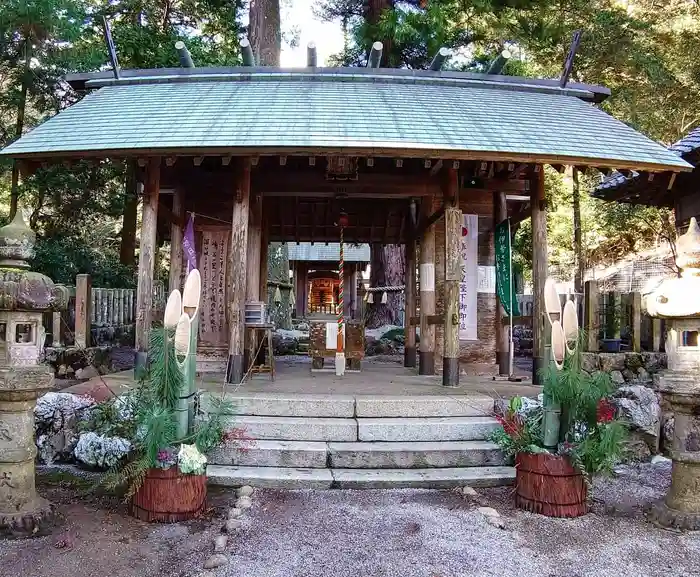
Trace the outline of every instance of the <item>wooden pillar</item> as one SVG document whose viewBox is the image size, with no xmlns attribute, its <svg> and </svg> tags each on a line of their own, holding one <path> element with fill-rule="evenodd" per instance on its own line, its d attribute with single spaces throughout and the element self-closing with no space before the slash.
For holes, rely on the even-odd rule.
<svg viewBox="0 0 700 577">
<path fill-rule="evenodd" d="M 358 279 L 360 264 L 356 263 L 353 268 L 351 279 L 351 289 L 352 315 L 352 319 L 357 320 L 358 316 L 357 312 L 359 308 L 358 297 Z"/>
<path fill-rule="evenodd" d="M 532 320 L 533 340 L 533 383 L 540 385 L 540 369 L 545 366 L 545 322 L 544 287 L 548 272 L 547 253 L 547 235 L 545 193 L 544 167 L 540 165 L 533 176 L 531 208 L 532 244 L 533 312 Z"/>
<path fill-rule="evenodd" d="M 495 318 L 496 362 L 499 368 L 499 375 L 508 375 L 510 370 L 509 363 L 510 354 L 509 350 L 510 346 L 510 341 L 508 331 L 504 326 L 503 321 L 504 310 L 497 291 L 496 295 Z M 496 226 L 508 218 L 507 209 L 506 196 L 504 192 L 494 192 L 493 199 L 494 204 L 493 219 L 493 233 L 495 237 Z"/>
<path fill-rule="evenodd" d="M 420 261 L 419 272 L 420 294 L 420 333 L 419 356 L 419 375 L 435 375 L 435 327 L 431 322 L 435 312 L 435 225 L 431 226 L 424 230 L 420 242 Z M 424 197 L 421 203 L 420 212 L 421 210 L 420 223 L 424 222 L 431 216 L 432 198 Z"/>
<path fill-rule="evenodd" d="M 599 310 L 599 295 L 597 281 L 593 280 L 589 280 L 584 283 L 584 329 L 586 337 L 586 352 L 598 352 Z"/>
<path fill-rule="evenodd" d="M 632 348 L 633 352 L 641 353 L 641 293 L 635 292 L 630 295 L 632 335 Z"/>
<path fill-rule="evenodd" d="M 294 287 L 295 293 L 295 306 L 297 319 L 303 318 L 306 313 L 304 303 L 305 305 L 305 286 L 308 267 L 307 263 L 297 261 L 295 264 L 295 283 Z"/>
<path fill-rule="evenodd" d="M 75 317 L 75 346 L 82 348 L 90 347 L 91 327 L 91 323 L 92 315 L 91 311 L 92 305 L 92 296 L 91 277 L 87 274 L 80 274 L 76 276 L 76 294 Z"/>
<path fill-rule="evenodd" d="M 226 270 L 226 300 L 229 304 L 228 313 L 228 322 L 230 334 L 229 341 L 229 355 L 227 367 L 226 382 L 230 384 L 237 384 L 242 382 L 245 373 L 243 361 L 244 347 L 244 307 L 247 285 L 247 262 L 246 253 L 248 246 L 248 224 L 250 208 L 250 177 L 251 167 L 250 158 L 246 157 L 240 159 L 236 173 L 231 231 L 231 244 L 229 252 L 229 260 Z"/>
<path fill-rule="evenodd" d="M 268 224 L 263 214 L 261 225 L 261 235 L 260 268 L 259 276 L 260 284 L 260 300 L 267 304 L 268 302 L 268 261 L 269 239 L 269 231 Z"/>
<path fill-rule="evenodd" d="M 134 372 L 138 376 L 146 368 L 150 329 L 152 322 L 154 267 L 155 262 L 157 223 L 160 180 L 160 157 L 147 160 L 143 200 L 141 233 L 139 253 L 139 260 L 135 333 L 136 352 Z"/>
<path fill-rule="evenodd" d="M 250 199 L 246 260 L 246 296 L 244 302 L 261 301 L 261 284 L 260 280 L 261 270 L 260 266 L 261 256 L 262 228 L 262 198 L 260 194 L 255 195 L 251 194 Z M 244 370 L 248 369 L 250 363 L 256 361 L 253 357 L 257 348 L 257 341 L 255 331 L 250 330 L 244 340 Z"/>
<path fill-rule="evenodd" d="M 442 382 L 443 386 L 455 387 L 459 385 L 459 284 L 462 278 L 461 246 L 462 215 L 458 201 L 459 183 L 457 169 L 450 168 L 446 170 L 444 194 L 447 207 L 445 213 L 445 252 L 444 313 L 444 334 L 443 377 Z"/>
<path fill-rule="evenodd" d="M 183 201 L 184 193 L 182 187 L 178 186 L 174 192 L 172 209 L 173 221 L 171 225 L 170 264 L 169 285 L 169 293 L 173 291 L 182 289 L 183 257 L 183 233 L 184 211 Z"/>
<path fill-rule="evenodd" d="M 404 356 L 404 366 L 412 368 L 416 366 L 417 361 L 416 354 L 416 327 L 412 320 L 416 314 L 416 244 L 413 235 L 405 245 L 405 301 L 404 324 L 405 337 Z"/>
</svg>

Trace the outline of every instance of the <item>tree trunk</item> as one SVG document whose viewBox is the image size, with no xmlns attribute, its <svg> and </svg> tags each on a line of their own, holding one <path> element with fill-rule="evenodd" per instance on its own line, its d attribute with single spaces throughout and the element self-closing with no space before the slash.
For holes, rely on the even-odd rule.
<svg viewBox="0 0 700 577">
<path fill-rule="evenodd" d="M 572 170 L 573 186 L 573 211 L 574 245 L 576 266 L 575 273 L 575 292 L 579 293 L 583 293 L 584 264 L 583 254 L 580 203 L 580 194 L 578 168 L 574 166 Z"/>
<path fill-rule="evenodd" d="M 279 0 L 251 0 L 249 10 L 249 39 L 257 66 L 280 66 L 281 43 L 280 12 Z"/>
<path fill-rule="evenodd" d="M 126 266 L 133 267 L 135 264 L 135 252 L 137 221 L 138 203 L 137 181 L 136 174 L 136 162 L 130 159 L 127 163 L 123 220 L 121 237 L 120 256 L 120 263 Z"/>
<path fill-rule="evenodd" d="M 404 284 L 405 266 L 405 257 L 402 245 L 391 245 L 371 244 L 371 256 L 370 287 L 400 286 Z M 373 294 L 373 303 L 368 304 L 366 323 L 369 328 L 375 328 L 385 325 L 398 323 L 399 313 L 402 308 L 403 298 L 403 293 L 399 291 L 387 292 L 387 303 L 382 303 L 382 292 L 378 291 Z"/>
<path fill-rule="evenodd" d="M 20 99 L 18 104 L 15 131 L 15 138 L 19 139 L 22 135 L 24 125 L 27 97 L 31 71 L 30 66 L 32 54 L 31 40 L 27 37 L 24 44 L 24 67 Z M 11 184 L 10 207 L 10 221 L 14 218 L 18 208 L 19 186 L 19 162 L 14 158 L 12 166 Z"/>
<path fill-rule="evenodd" d="M 376 26 L 381 18 L 383 12 L 394 8 L 394 0 L 369 0 L 365 5 L 365 21 L 372 26 Z M 390 54 L 392 50 L 392 38 L 380 38 L 368 39 L 370 43 L 378 40 L 383 43 L 383 50 L 380 65 L 382 67 L 389 67 L 393 64 L 390 60 Z"/>
</svg>

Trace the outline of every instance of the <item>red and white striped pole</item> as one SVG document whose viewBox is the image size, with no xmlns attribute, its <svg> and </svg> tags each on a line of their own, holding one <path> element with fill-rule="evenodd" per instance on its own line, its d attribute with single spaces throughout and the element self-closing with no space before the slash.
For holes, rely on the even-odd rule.
<svg viewBox="0 0 700 577">
<path fill-rule="evenodd" d="M 337 334 L 336 365 L 336 376 L 342 376 L 345 371 L 344 336 L 344 253 L 343 238 L 344 222 L 342 222 L 343 216 L 341 216 L 340 229 L 339 275 L 339 282 L 337 318 L 338 327 Z"/>
</svg>

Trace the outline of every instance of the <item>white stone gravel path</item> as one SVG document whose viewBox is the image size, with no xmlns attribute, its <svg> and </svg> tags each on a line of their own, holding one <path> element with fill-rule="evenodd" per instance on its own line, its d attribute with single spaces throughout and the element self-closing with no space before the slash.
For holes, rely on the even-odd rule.
<svg viewBox="0 0 700 577">
<path fill-rule="evenodd" d="M 603 509 L 576 520 L 555 520 L 514 510 L 511 504 L 510 489 L 479 490 L 478 502 L 469 501 L 454 493 L 418 490 L 372 491 L 259 491 L 243 529 L 229 545 L 230 564 L 218 574 L 228 577 L 484 577 L 687 577 L 700 575 L 700 534 L 682 535 L 652 527 L 643 520 L 641 510 L 606 513 Z M 476 510 L 481 505 L 499 510 L 505 529 L 499 529 Z M 617 500 L 620 481 L 612 490 L 606 482 L 601 493 L 608 503 Z M 645 496 L 649 496 L 654 489 L 648 487 Z"/>
</svg>

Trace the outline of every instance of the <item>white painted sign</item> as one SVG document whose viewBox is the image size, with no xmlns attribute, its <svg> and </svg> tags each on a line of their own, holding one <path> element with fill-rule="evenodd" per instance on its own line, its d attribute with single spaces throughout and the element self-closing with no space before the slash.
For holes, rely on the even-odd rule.
<svg viewBox="0 0 700 577">
<path fill-rule="evenodd" d="M 420 292 L 434 292 L 435 288 L 435 270 L 434 263 L 425 263 L 420 265 L 419 270 L 419 274 Z"/>
<path fill-rule="evenodd" d="M 477 340 L 477 292 L 479 283 L 478 266 L 478 216 L 473 214 L 463 214 L 462 240 L 461 244 L 462 262 L 462 279 L 460 283 L 459 326 L 459 340 Z"/>
<path fill-rule="evenodd" d="M 477 293 L 484 293 L 495 294 L 496 288 L 496 270 L 495 266 L 484 266 L 480 265 L 478 268 L 478 284 Z"/>
</svg>

